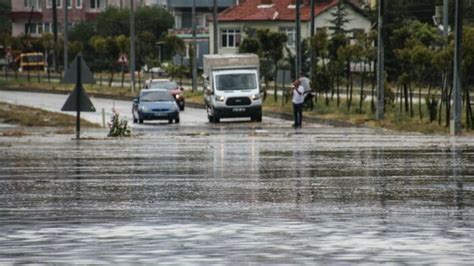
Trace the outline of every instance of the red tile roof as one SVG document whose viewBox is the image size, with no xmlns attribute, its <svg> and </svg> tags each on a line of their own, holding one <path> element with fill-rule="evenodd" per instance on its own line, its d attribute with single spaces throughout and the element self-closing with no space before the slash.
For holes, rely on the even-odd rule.
<svg viewBox="0 0 474 266">
<path fill-rule="evenodd" d="M 295 0 L 273 0 L 273 4 L 269 5 L 267 4 L 263 4 L 261 0 L 246 0 L 245 2 L 227 9 L 220 13 L 218 17 L 218 21 L 266 21 L 270 20 L 285 21 L 293 21 L 296 19 L 295 8 Z M 320 2 L 315 4 L 315 15 L 318 15 L 333 7 L 338 4 L 339 0 L 332 0 L 325 2 Z M 308 1 L 301 0 L 301 21 L 310 21 L 311 9 Z"/>
</svg>

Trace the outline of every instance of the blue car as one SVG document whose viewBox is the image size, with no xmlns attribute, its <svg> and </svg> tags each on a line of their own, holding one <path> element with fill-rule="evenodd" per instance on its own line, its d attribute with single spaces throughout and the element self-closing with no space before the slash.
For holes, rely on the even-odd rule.
<svg viewBox="0 0 474 266">
<path fill-rule="evenodd" d="M 141 124 L 146 120 L 167 120 L 171 124 L 174 120 L 176 124 L 180 122 L 179 113 L 179 107 L 177 104 L 175 99 L 170 92 L 166 90 L 149 89 L 147 90 L 142 90 L 139 96 L 133 100 L 133 105 L 132 110 L 133 122 L 135 123 L 139 122 Z"/>
</svg>

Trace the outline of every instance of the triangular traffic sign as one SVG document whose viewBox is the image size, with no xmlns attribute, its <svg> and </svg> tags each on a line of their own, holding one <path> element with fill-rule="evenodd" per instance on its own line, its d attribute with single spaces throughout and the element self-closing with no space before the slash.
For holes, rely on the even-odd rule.
<svg viewBox="0 0 474 266">
<path fill-rule="evenodd" d="M 78 108 L 77 104 L 78 102 L 78 97 L 80 97 L 80 109 L 79 111 L 84 112 L 95 112 L 96 110 L 91 101 L 89 97 L 83 88 L 81 87 L 76 86 L 75 88 L 68 97 L 66 101 L 61 110 L 62 111 L 78 111 Z"/>
<path fill-rule="evenodd" d="M 87 65 L 83 57 L 78 55 L 71 64 L 64 76 L 61 82 L 67 84 L 77 84 L 78 68 L 78 60 L 82 60 L 80 62 L 80 68 L 81 84 L 95 84 L 96 82 L 94 78 L 93 74 Z"/>
</svg>

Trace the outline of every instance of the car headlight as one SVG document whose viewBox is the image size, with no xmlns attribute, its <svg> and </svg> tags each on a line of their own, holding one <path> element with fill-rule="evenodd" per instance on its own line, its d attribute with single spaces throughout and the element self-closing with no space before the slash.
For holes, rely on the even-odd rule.
<svg viewBox="0 0 474 266">
<path fill-rule="evenodd" d="M 216 96 L 215 99 L 217 101 L 224 102 L 225 98 L 224 96 Z"/>
<path fill-rule="evenodd" d="M 256 95 L 252 95 L 251 99 L 252 97 L 252 100 L 259 100 L 260 98 L 260 94 L 254 94 Z"/>
<path fill-rule="evenodd" d="M 145 106 L 140 106 L 140 111 L 145 112 L 149 111 L 147 110 L 149 109 Z"/>
</svg>

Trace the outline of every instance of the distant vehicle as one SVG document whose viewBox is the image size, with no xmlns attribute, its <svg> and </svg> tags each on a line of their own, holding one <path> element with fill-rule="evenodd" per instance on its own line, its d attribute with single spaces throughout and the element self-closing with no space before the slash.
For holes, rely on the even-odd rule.
<svg viewBox="0 0 474 266">
<path fill-rule="evenodd" d="M 262 122 L 262 101 L 260 95 L 259 72 L 259 59 L 257 55 L 253 54 L 238 54 L 236 55 L 204 55 L 204 100 L 206 107 L 209 122 L 219 123 L 221 118 L 244 117 L 250 117 L 252 121 Z"/>
<path fill-rule="evenodd" d="M 46 66 L 43 53 L 35 52 L 30 52 L 26 53 L 21 53 L 16 59 L 17 66 L 19 66 L 19 70 L 20 72 L 30 70 L 46 70 Z"/>
<path fill-rule="evenodd" d="M 147 90 L 142 90 L 139 96 L 134 99 L 132 109 L 133 122 L 135 123 L 139 122 L 141 124 L 146 120 L 168 120 L 169 124 L 173 123 L 173 119 L 176 123 L 180 123 L 179 108 L 174 98 L 169 91 L 164 90 L 160 89 L 149 89 Z"/>
<path fill-rule="evenodd" d="M 184 89 L 181 87 L 174 81 L 167 79 L 150 79 L 145 81 L 144 88 L 147 89 L 160 89 L 169 91 L 175 98 L 176 101 L 179 106 L 181 111 L 184 111 L 185 107 L 185 98 L 183 92 Z"/>
</svg>

